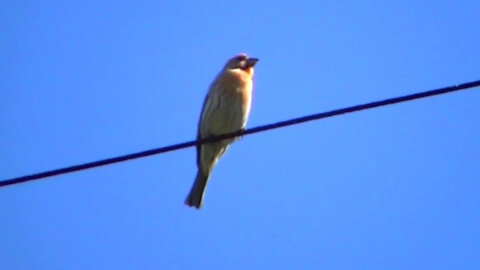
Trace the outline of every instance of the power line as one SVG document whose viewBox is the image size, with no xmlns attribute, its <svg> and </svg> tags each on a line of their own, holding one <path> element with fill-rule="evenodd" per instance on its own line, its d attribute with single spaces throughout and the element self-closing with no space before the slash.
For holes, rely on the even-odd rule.
<svg viewBox="0 0 480 270">
<path fill-rule="evenodd" d="M 218 141 L 225 139 L 252 134 L 302 123 L 331 117 L 344 114 L 405 102 L 409 101 L 448 93 L 472 88 L 480 86 L 480 80 L 475 81 L 453 86 L 441 88 L 423 92 L 392 98 L 339 109 L 329 111 L 288 120 L 256 127 L 243 131 L 239 131 L 199 140 L 197 144 L 203 144 Z M 86 163 L 58 169 L 43 172 L 0 181 L 0 187 L 7 186 L 54 176 L 93 168 L 121 162 L 182 149 L 196 145 L 197 141 L 186 142 L 125 155 Z"/>
</svg>

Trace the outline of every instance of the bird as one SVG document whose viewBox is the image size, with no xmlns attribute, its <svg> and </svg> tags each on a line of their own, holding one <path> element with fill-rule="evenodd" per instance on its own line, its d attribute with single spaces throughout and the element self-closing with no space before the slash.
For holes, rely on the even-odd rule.
<svg viewBox="0 0 480 270">
<path fill-rule="evenodd" d="M 210 137 L 234 132 L 244 130 L 249 116 L 252 97 L 254 67 L 258 61 L 258 58 L 249 57 L 246 53 L 241 53 L 229 59 L 211 84 L 203 104 L 198 125 L 197 141 Z M 230 144 L 239 139 L 237 136 L 236 138 L 228 139 L 196 146 L 197 154 L 197 166 L 198 170 L 195 180 L 185 201 L 186 205 L 199 209 L 201 208 L 206 186 L 212 171 L 218 161 L 226 151 Z"/>
</svg>

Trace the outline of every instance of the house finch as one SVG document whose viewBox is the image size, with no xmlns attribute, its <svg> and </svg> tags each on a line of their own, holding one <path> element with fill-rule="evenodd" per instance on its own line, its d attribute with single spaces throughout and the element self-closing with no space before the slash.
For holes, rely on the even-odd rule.
<svg viewBox="0 0 480 270">
<path fill-rule="evenodd" d="M 219 74 L 212 83 L 203 105 L 198 127 L 197 140 L 206 138 L 217 135 L 229 133 L 244 129 L 250 111 L 252 87 L 253 68 L 259 59 L 249 57 L 245 54 L 240 54 L 230 59 L 229 59 Z M 201 206 L 205 188 L 211 172 L 220 157 L 224 154 L 228 147 L 236 139 L 226 139 L 221 141 L 199 145 L 197 145 L 197 162 L 198 172 L 194 183 L 189 194 L 186 199 L 185 204 L 199 209 Z"/>
</svg>

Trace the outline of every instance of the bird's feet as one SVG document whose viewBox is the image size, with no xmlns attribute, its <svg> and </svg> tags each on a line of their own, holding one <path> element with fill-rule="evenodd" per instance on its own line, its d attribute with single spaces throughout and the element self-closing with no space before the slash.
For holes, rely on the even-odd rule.
<svg viewBox="0 0 480 270">
<path fill-rule="evenodd" d="M 243 139 L 244 135 L 244 134 L 246 130 L 247 129 L 244 128 L 240 129 L 238 132 L 241 134 L 235 138 L 235 140 L 239 140 Z"/>
</svg>

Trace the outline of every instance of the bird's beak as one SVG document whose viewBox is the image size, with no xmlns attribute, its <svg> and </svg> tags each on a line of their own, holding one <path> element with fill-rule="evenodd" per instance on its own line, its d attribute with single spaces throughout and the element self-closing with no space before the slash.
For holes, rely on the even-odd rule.
<svg viewBox="0 0 480 270">
<path fill-rule="evenodd" d="M 256 66 L 254 65 L 258 62 L 258 58 L 248 58 L 246 61 L 245 65 L 247 66 L 245 67 L 251 67 Z"/>
</svg>

